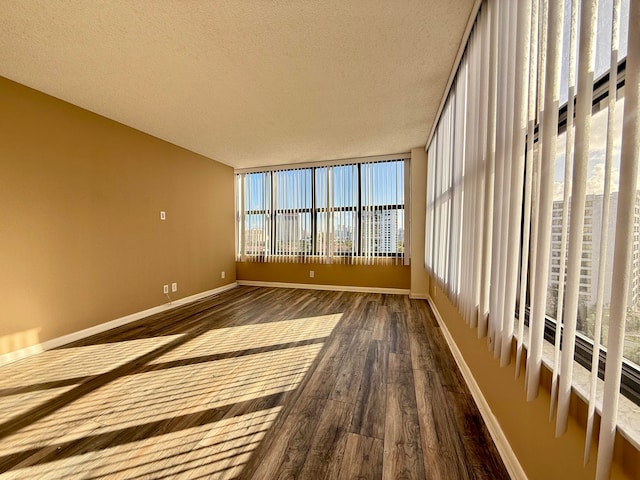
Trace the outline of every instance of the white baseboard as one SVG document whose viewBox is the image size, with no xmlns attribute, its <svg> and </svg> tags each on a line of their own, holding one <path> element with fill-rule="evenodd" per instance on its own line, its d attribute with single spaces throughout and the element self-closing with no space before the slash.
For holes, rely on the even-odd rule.
<svg viewBox="0 0 640 480">
<path fill-rule="evenodd" d="M 429 298 L 429 294 L 427 293 L 410 293 L 409 296 L 411 299 L 415 299 L 428 300 Z"/>
<path fill-rule="evenodd" d="M 0 366 L 22 359 L 40 352 L 53 349 L 82 339 L 126 324 L 197 300 L 229 290 L 238 286 L 236 282 L 235 282 L 210 290 L 186 297 L 161 305 L 128 315 L 50 340 L 15 351 L 0 355 Z"/>
<path fill-rule="evenodd" d="M 432 299 L 429 296 L 428 301 L 431 307 L 445 339 L 472 395 L 477 406 L 510 476 L 513 480 L 526 480 L 527 476 L 523 469 L 497 420 L 493 414 L 490 407 L 481 391 L 461 353 L 446 326 Z"/>
<path fill-rule="evenodd" d="M 378 293 L 387 294 L 408 295 L 409 293 L 409 289 L 401 289 L 372 287 L 350 286 L 336 285 L 314 284 L 291 283 L 258 281 L 238 280 L 238 285 L 278 288 L 292 288 L 318 290 L 341 291 L 368 293 Z"/>
</svg>

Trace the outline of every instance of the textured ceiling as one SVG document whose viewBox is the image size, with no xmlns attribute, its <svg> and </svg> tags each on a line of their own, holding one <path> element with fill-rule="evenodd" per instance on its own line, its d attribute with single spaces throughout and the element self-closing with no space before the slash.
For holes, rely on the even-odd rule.
<svg viewBox="0 0 640 480">
<path fill-rule="evenodd" d="M 234 167 L 246 167 L 404 152 L 425 144 L 473 6 L 474 0 L 341 0 L 333 1 L 279 0 L 173 1 L 165 0 L 1 0 L 0 5 L 0 75 Z"/>
</svg>

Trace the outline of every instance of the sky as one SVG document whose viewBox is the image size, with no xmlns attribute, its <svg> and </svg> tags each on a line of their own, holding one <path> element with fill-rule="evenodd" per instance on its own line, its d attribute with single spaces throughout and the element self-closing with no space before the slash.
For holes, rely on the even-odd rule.
<svg viewBox="0 0 640 480">
<path fill-rule="evenodd" d="M 361 191 L 363 205 L 395 205 L 404 203 L 404 161 L 390 161 L 388 162 L 361 163 L 362 184 Z M 358 186 L 357 181 L 357 166 L 352 164 L 329 167 L 315 168 L 316 208 L 327 208 L 327 179 L 331 183 L 332 193 L 330 207 L 357 207 Z M 311 167 L 273 172 L 276 182 L 275 209 L 310 209 L 312 201 L 311 180 L 312 171 Z M 269 210 L 271 201 L 269 173 L 251 173 L 245 175 L 245 210 Z M 346 220 L 352 216 L 337 212 L 333 214 L 335 229 L 347 226 L 354 221 Z M 246 220 L 251 224 L 246 228 L 262 228 L 264 221 L 264 215 L 250 215 Z M 404 215 L 398 215 L 399 228 L 404 228 Z"/>
<path fill-rule="evenodd" d="M 596 80 L 609 70 L 610 64 L 611 37 L 612 25 L 613 0 L 599 0 L 598 7 L 596 34 L 596 45 L 594 70 Z M 566 0 L 565 5 L 563 32 L 563 42 L 560 78 L 560 105 L 566 103 L 568 98 L 568 83 L 570 22 L 572 2 Z M 618 58 L 623 59 L 627 53 L 628 19 L 629 15 L 629 0 L 621 0 L 621 5 L 619 37 L 619 49 Z M 579 55 L 576 53 L 576 63 Z M 574 78 L 577 82 L 577 73 Z M 575 52 L 580 52 L 578 47 Z"/>
<path fill-rule="evenodd" d="M 607 120 L 608 112 L 606 108 L 592 116 L 591 128 L 589 140 L 589 161 L 587 175 L 587 194 L 602 194 L 604 190 L 604 177 L 606 152 Z M 620 166 L 621 140 L 624 99 L 618 99 L 615 108 L 612 159 L 611 192 L 618 192 L 618 187 Z M 562 133 L 558 138 L 554 180 L 554 200 L 561 200 L 563 197 L 565 162 L 566 133 Z"/>
<path fill-rule="evenodd" d="M 604 182 L 607 128 L 607 110 L 605 107 L 592 117 L 590 134 L 589 159 L 587 178 L 587 194 L 602 194 L 604 190 Z M 599 78 L 608 71 L 610 65 L 613 0 L 601 0 L 598 4 L 595 62 L 595 79 Z M 612 193 L 618 191 L 620 163 L 621 140 L 624 99 L 617 99 L 613 130 L 614 143 L 612 159 L 611 188 Z M 571 1 L 566 1 L 565 6 L 565 20 L 563 30 L 563 43 L 562 68 L 560 74 L 560 104 L 566 104 L 568 97 L 568 77 Z M 564 182 L 566 134 L 562 133 L 558 138 L 554 180 L 554 200 L 561 200 L 564 195 Z M 629 0 L 622 0 L 621 4 L 618 60 L 625 58 L 627 51 L 628 20 L 629 12 Z M 577 80 L 577 71 L 574 78 Z"/>
</svg>

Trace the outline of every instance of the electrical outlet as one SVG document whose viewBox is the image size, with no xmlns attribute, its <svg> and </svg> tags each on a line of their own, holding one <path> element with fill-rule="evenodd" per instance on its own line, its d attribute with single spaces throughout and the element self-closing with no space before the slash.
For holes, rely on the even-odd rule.
<svg viewBox="0 0 640 480">
<path fill-rule="evenodd" d="M 160 219 L 162 220 L 166 220 L 166 212 L 164 211 L 160 211 Z"/>
<path fill-rule="evenodd" d="M 312 270 L 310 270 L 309 273 L 310 278 L 314 278 L 315 272 Z"/>
<path fill-rule="evenodd" d="M 173 282 L 175 283 L 172 283 L 171 287 L 171 291 L 173 292 L 177 292 L 178 289 L 177 282 Z"/>
<path fill-rule="evenodd" d="M 164 285 L 163 288 L 163 292 L 164 294 L 168 294 L 169 292 L 169 287 L 168 285 Z"/>
<path fill-rule="evenodd" d="M 221 278 L 224 279 L 225 277 L 225 273 L 223 270 L 221 273 Z"/>
</svg>

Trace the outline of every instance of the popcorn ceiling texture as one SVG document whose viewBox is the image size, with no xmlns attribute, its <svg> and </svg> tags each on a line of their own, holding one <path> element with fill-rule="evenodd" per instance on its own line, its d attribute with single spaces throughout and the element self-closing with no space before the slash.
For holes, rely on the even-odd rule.
<svg viewBox="0 0 640 480">
<path fill-rule="evenodd" d="M 206 156 L 237 168 L 404 152 L 425 143 L 441 100 L 474 0 L 243 1 L 93 0 L 3 0 L 0 4 L 0 75 Z"/>
</svg>

